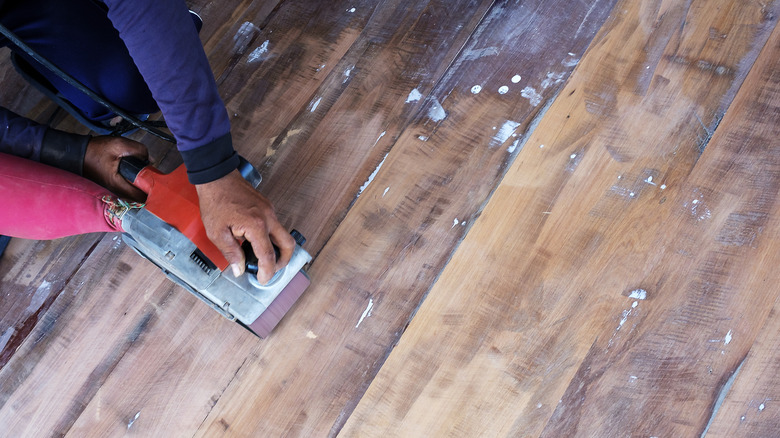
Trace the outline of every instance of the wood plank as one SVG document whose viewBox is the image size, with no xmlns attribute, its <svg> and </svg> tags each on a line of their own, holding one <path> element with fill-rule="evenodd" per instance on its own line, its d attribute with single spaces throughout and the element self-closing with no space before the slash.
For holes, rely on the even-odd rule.
<svg viewBox="0 0 780 438">
<path fill-rule="evenodd" d="M 210 408 L 209 402 L 233 377 L 224 367 L 231 365 L 230 349 L 236 346 L 228 342 L 213 343 L 196 341 L 213 336 L 246 341 L 252 336 L 234 324 L 218 319 L 202 303 L 159 275 L 156 268 L 147 264 L 138 266 L 138 255 L 124 247 L 120 239 L 101 239 L 92 256 L 110 259 L 112 263 L 85 263 L 46 313 L 29 338 L 0 374 L 0 424 L 5 432 L 14 436 L 32 436 L 45 431 L 52 435 L 64 435 L 69 432 L 82 436 L 103 430 L 125 431 L 136 413 L 116 410 L 109 402 L 112 396 L 118 396 L 126 403 L 147 408 L 135 428 L 145 430 L 194 430 Z M 107 383 L 128 374 L 142 375 L 147 387 L 133 391 L 126 380 L 119 382 L 119 391 Z M 97 408 L 90 413 L 90 430 L 80 429 L 76 422 L 89 405 Z M 143 404 L 152 395 L 165 398 L 166 403 L 152 402 L 152 409 Z M 159 328 L 158 342 L 144 342 L 154 328 Z M 192 408 L 187 415 L 181 415 L 181 406 Z M 234 359 L 234 373 L 242 359 Z M 114 392 L 100 391 L 107 384 Z M 119 293 L 130 289 L 134 293 Z M 190 361 L 191 356 L 201 360 Z"/>
<path fill-rule="evenodd" d="M 13 238 L 0 261 L 0 370 L 4 367 L 60 292 L 64 289 L 80 265 L 91 253 L 99 237 L 92 235 L 77 238 L 40 242 L 18 239 Z"/>
<path fill-rule="evenodd" d="M 744 363 L 735 372 L 732 388 L 724 387 L 725 398 L 708 431 L 706 436 L 725 437 L 772 437 L 780 428 L 780 414 L 775 402 L 780 398 L 780 381 L 778 381 L 778 349 L 780 345 L 780 318 L 778 318 L 778 303 L 776 302 L 748 355 Z"/>
<path fill-rule="evenodd" d="M 768 298 L 778 293 L 771 280 L 778 275 L 759 275 L 763 271 L 776 271 L 777 257 L 777 237 L 780 220 L 780 203 L 778 197 L 780 129 L 780 26 L 777 26 L 732 108 L 713 139 L 722 149 L 732 151 L 731 163 L 724 159 L 720 167 L 732 166 L 752 174 L 761 174 L 766 176 L 748 178 L 746 182 L 754 185 L 752 197 L 741 196 L 739 203 L 752 215 L 731 216 L 718 241 L 729 248 L 738 246 L 748 252 L 757 252 L 768 248 L 750 268 L 753 278 L 739 292 L 740 299 L 748 301 L 756 295 L 765 295 L 736 321 L 748 320 L 748 330 L 740 330 L 737 323 L 731 333 L 732 343 L 744 337 L 748 339 L 740 349 L 743 354 L 749 348 L 745 359 L 722 386 L 720 393 L 723 397 L 722 403 L 713 407 L 713 422 L 707 432 L 707 436 L 737 437 L 742 436 L 774 436 L 780 429 L 780 410 L 776 402 L 780 397 L 780 324 L 779 310 L 780 298 L 771 303 Z M 757 244 L 758 239 L 768 243 L 763 246 Z M 774 178 L 775 187 L 771 187 L 770 178 Z M 762 303 L 766 308 L 756 311 Z M 771 311 L 765 316 L 771 305 Z"/>
<path fill-rule="evenodd" d="M 296 308 L 296 317 L 286 320 L 283 333 L 269 339 L 255 357 L 250 358 L 207 419 L 198 436 L 229 434 L 244 436 L 289 435 L 320 435 L 337 433 L 402 332 L 418 303 L 441 270 L 466 229 L 460 221 L 472 221 L 512 158 L 516 139 L 557 91 L 611 8 L 612 2 L 570 5 L 570 15 L 558 15 L 560 3 L 539 2 L 512 6 L 494 5 L 422 108 L 422 113 L 402 134 L 388 155 L 372 166 L 376 172 L 354 205 L 318 257 L 311 272 L 315 280 L 314 288 Z M 521 90 L 534 86 L 541 94 L 534 106 Z M 367 144 L 383 139 L 379 123 Z M 425 11 L 447 14 L 431 2 Z M 519 73 L 527 79 L 516 85 L 510 80 Z M 432 15 L 429 22 L 455 24 Z M 477 84 L 485 90 L 476 95 L 470 90 Z M 498 93 L 501 86 L 513 87 L 505 94 Z M 406 101 L 412 85 L 400 97 Z M 331 162 L 342 158 L 322 156 Z M 354 124 L 343 125 L 349 133 Z M 384 78 L 382 71 L 372 73 Z"/>
<path fill-rule="evenodd" d="M 775 229 L 768 229 L 778 183 L 771 153 L 755 150 L 738 162 L 759 165 L 767 157 L 763 179 L 749 177 L 718 157 L 698 157 L 774 26 L 777 14 L 765 13 L 760 6 L 731 1 L 695 2 L 620 2 L 563 91 L 533 134 L 422 306 L 345 427 L 344 436 L 506 436 L 613 436 L 627 434 L 654 436 L 688 436 L 701 434 L 720 386 L 740 362 L 775 295 L 749 288 L 765 278 L 769 285 L 777 277 L 764 266 L 757 271 L 747 269 L 771 252 Z M 724 248 L 715 236 L 729 235 L 728 222 L 743 209 L 758 211 L 766 228 L 755 247 Z M 733 329 L 746 337 L 722 349 L 727 332 Z M 754 196 L 758 204 L 746 207 L 739 195 Z M 711 339 L 721 340 L 721 348 L 714 347 Z M 777 1 L 766 8 L 776 11 Z"/>
</svg>

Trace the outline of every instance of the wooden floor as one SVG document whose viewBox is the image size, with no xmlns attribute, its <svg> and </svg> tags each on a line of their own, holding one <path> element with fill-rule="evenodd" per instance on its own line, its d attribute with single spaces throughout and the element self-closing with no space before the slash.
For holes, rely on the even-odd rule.
<svg viewBox="0 0 780 438">
<path fill-rule="evenodd" d="M 49 242 L 13 240 L 0 265 L 0 436 L 64 436 L 239 437 L 303 436 L 388 437 L 474 436 L 617 437 L 780 437 L 780 86 L 780 3 L 727 0 L 332 1 L 290 0 L 190 1 L 206 22 L 201 35 L 232 120 L 235 147 L 263 171 L 262 191 L 275 203 L 282 223 L 307 235 L 313 285 L 268 339 L 260 340 L 219 316 L 124 246 L 121 235 L 89 235 Z M 20 80 L 4 60 L 0 78 L 4 104 L 31 117 L 85 132 Z M 138 134 L 162 169 L 171 169 L 182 160 L 170 145 Z"/>
</svg>

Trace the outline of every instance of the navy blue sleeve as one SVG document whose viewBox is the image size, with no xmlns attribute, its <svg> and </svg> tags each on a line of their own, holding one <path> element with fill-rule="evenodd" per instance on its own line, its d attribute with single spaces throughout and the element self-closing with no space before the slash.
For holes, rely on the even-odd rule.
<svg viewBox="0 0 780 438">
<path fill-rule="evenodd" d="M 52 129 L 21 116 L 5 108 L 0 108 L 0 152 L 40 162 L 81 175 L 84 157 L 90 136 L 73 134 Z"/>
<path fill-rule="evenodd" d="M 185 3 L 181 0 L 103 0 L 109 9 L 108 16 L 120 35 L 149 88 L 177 142 L 177 146 L 183 157 L 190 181 L 195 184 L 206 183 L 222 177 L 237 168 L 239 160 L 233 148 L 227 111 L 218 93 L 213 74 Z"/>
</svg>

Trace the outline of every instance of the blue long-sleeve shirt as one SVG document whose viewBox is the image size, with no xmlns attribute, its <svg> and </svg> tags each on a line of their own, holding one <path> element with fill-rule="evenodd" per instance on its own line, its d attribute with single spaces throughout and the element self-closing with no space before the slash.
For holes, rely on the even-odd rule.
<svg viewBox="0 0 780 438">
<path fill-rule="evenodd" d="M 190 181 L 196 184 L 213 181 L 234 170 L 238 164 L 238 156 L 233 149 L 227 112 L 217 90 L 213 75 L 186 6 L 182 0 L 103 0 L 108 8 L 108 17 L 116 29 L 147 84 L 177 142 L 177 146 L 183 157 Z M 86 148 L 86 140 L 84 136 L 66 134 L 28 120 L 5 109 L 0 109 L 0 151 L 45 162 L 54 157 Z"/>
</svg>

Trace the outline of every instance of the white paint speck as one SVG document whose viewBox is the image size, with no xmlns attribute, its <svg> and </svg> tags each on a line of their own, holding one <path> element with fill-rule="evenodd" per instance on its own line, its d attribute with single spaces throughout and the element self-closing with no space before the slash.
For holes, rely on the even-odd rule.
<svg viewBox="0 0 780 438">
<path fill-rule="evenodd" d="M 631 382 L 635 382 L 638 378 L 639 377 L 633 375 L 629 377 L 629 381 Z"/>
<path fill-rule="evenodd" d="M 140 411 L 133 417 L 135 418 L 131 419 L 127 425 L 127 429 L 129 430 L 134 423 L 140 416 Z"/>
<path fill-rule="evenodd" d="M 15 333 L 16 332 L 14 328 L 15 327 L 8 327 L 0 336 L 0 351 L 3 351 L 6 345 L 10 339 Z"/>
<path fill-rule="evenodd" d="M 490 56 L 494 56 L 499 54 L 498 48 L 494 46 L 480 49 L 469 49 L 464 51 L 462 57 L 462 61 L 470 61 L 478 59 L 483 57 Z"/>
<path fill-rule="evenodd" d="M 383 131 L 379 136 L 372 147 L 372 148 L 377 145 L 380 140 L 386 133 L 386 131 Z"/>
<path fill-rule="evenodd" d="M 633 299 L 644 300 L 647 298 L 647 291 L 643 289 L 638 289 L 631 291 L 628 297 Z"/>
<path fill-rule="evenodd" d="M 372 298 L 370 298 L 369 302 L 366 309 L 364 311 L 355 327 L 356 328 L 358 328 L 365 318 L 370 317 L 374 303 Z"/>
<path fill-rule="evenodd" d="M 242 23 L 242 24 L 234 37 L 234 41 L 244 37 L 248 34 L 252 33 L 253 30 L 257 29 L 257 28 L 253 23 L 249 22 Z"/>
<path fill-rule="evenodd" d="M 447 114 L 441 105 L 439 101 L 435 98 L 433 98 L 433 102 L 429 111 L 429 116 L 434 122 L 438 122 L 446 118 Z"/>
<path fill-rule="evenodd" d="M 661 190 L 664 190 L 668 187 L 664 184 L 662 184 L 660 187 Z"/>
<path fill-rule="evenodd" d="M 312 105 L 310 112 L 314 112 L 316 110 L 322 99 L 321 97 L 317 99 Z"/>
<path fill-rule="evenodd" d="M 635 198 L 635 194 L 634 192 L 630 192 L 629 195 L 629 197 L 633 198 L 634 196 Z"/>
<path fill-rule="evenodd" d="M 309 330 L 306 335 L 306 338 L 311 339 L 317 339 L 318 336 L 313 332 L 314 331 Z"/>
<path fill-rule="evenodd" d="M 268 52 L 269 44 L 269 40 L 266 40 L 263 44 L 252 51 L 248 57 L 247 63 L 252 63 L 257 61 L 262 60 L 263 55 Z"/>
<path fill-rule="evenodd" d="M 539 403 L 536 405 L 537 409 L 539 409 L 544 405 L 541 403 Z"/>
<path fill-rule="evenodd" d="M 415 88 L 410 93 L 405 102 L 405 103 L 409 103 L 413 102 L 418 101 L 422 98 L 422 94 Z"/>
<path fill-rule="evenodd" d="M 632 304 L 632 308 L 636 308 L 638 305 L 638 301 L 634 301 Z"/>
<path fill-rule="evenodd" d="M 692 202 L 694 205 L 699 203 L 699 200 L 698 199 L 694 199 Z"/>
<path fill-rule="evenodd" d="M 458 225 L 459 223 L 459 219 L 457 218 L 455 218 L 453 222 L 453 226 L 452 224 L 451 229 Z"/>
<path fill-rule="evenodd" d="M 758 409 L 759 411 L 763 411 L 765 408 L 765 404 L 763 403 L 759 405 Z"/>
<path fill-rule="evenodd" d="M 529 100 L 530 104 L 535 107 L 541 103 L 542 99 L 542 95 L 537 92 L 533 87 L 527 86 L 521 92 L 521 96 Z"/>
<path fill-rule="evenodd" d="M 543 80 L 541 84 L 543 90 L 549 87 L 562 82 L 565 75 L 563 72 L 559 73 L 552 72 L 548 72 L 546 79 Z"/>
<path fill-rule="evenodd" d="M 387 194 L 390 189 L 390 187 L 387 187 L 384 191 L 382 197 L 383 197 Z"/>
<path fill-rule="evenodd" d="M 724 341 L 724 345 L 728 345 L 731 341 L 733 336 L 733 334 L 732 330 L 729 330 L 725 336 Z"/>
<path fill-rule="evenodd" d="M 374 179 L 378 173 L 385 161 L 388 155 L 387 153 L 377 167 L 369 177 L 367 181 L 361 186 L 357 195 L 358 198 L 368 187 Z"/>
<path fill-rule="evenodd" d="M 32 297 L 29 304 L 25 310 L 25 315 L 33 314 L 38 311 L 48 297 L 51 290 L 52 283 L 44 280 L 41 284 L 36 290 Z"/>
<path fill-rule="evenodd" d="M 490 147 L 493 147 L 501 145 L 507 141 L 511 137 L 514 132 L 520 125 L 520 123 L 515 121 L 507 120 L 503 124 L 496 134 L 491 140 Z"/>
<path fill-rule="evenodd" d="M 519 83 L 522 78 L 520 75 L 515 75 L 511 78 L 511 82 L 517 84 L 515 83 Z"/>
<path fill-rule="evenodd" d="M 259 32 L 259 28 L 250 22 L 244 22 L 234 36 L 234 41 L 235 43 L 233 49 L 233 53 L 242 53 L 246 50 L 252 39 L 253 35 L 257 32 Z"/>
<path fill-rule="evenodd" d="M 515 152 L 519 146 L 520 140 L 518 139 L 509 146 L 507 150 L 510 154 Z"/>
<path fill-rule="evenodd" d="M 577 155 L 575 154 L 571 154 L 570 157 L 570 159 L 575 159 Z"/>
<path fill-rule="evenodd" d="M 344 75 L 345 77 L 342 83 L 346 83 L 349 79 L 351 74 L 354 67 L 355 66 L 353 66 L 348 68 L 344 71 Z"/>
<path fill-rule="evenodd" d="M 326 64 L 323 64 L 319 66 L 316 70 L 316 72 L 318 72 L 325 68 L 326 66 Z"/>
<path fill-rule="evenodd" d="M 618 330 L 624 325 L 628 318 L 631 312 L 631 310 L 624 310 L 622 313 L 622 317 L 619 323 L 619 326 L 617 330 Z"/>
<path fill-rule="evenodd" d="M 348 8 L 347 12 L 352 13 L 356 12 L 356 8 L 353 7 L 349 9 Z"/>
<path fill-rule="evenodd" d="M 546 146 L 544 144 L 540 144 L 539 148 L 542 149 Z"/>
<path fill-rule="evenodd" d="M 471 93 L 473 94 L 477 94 L 481 92 L 482 88 L 480 85 L 474 85 L 471 89 Z"/>
<path fill-rule="evenodd" d="M 427 136 L 421 135 L 417 137 L 419 138 L 418 139 L 424 142 L 428 140 L 430 138 Z"/>
<path fill-rule="evenodd" d="M 462 221 L 461 224 L 461 226 L 466 226 L 467 222 L 466 221 Z"/>
<path fill-rule="evenodd" d="M 506 94 L 509 90 L 509 87 L 507 86 L 502 86 L 498 89 L 498 93 L 504 95 L 502 94 Z"/>
</svg>

